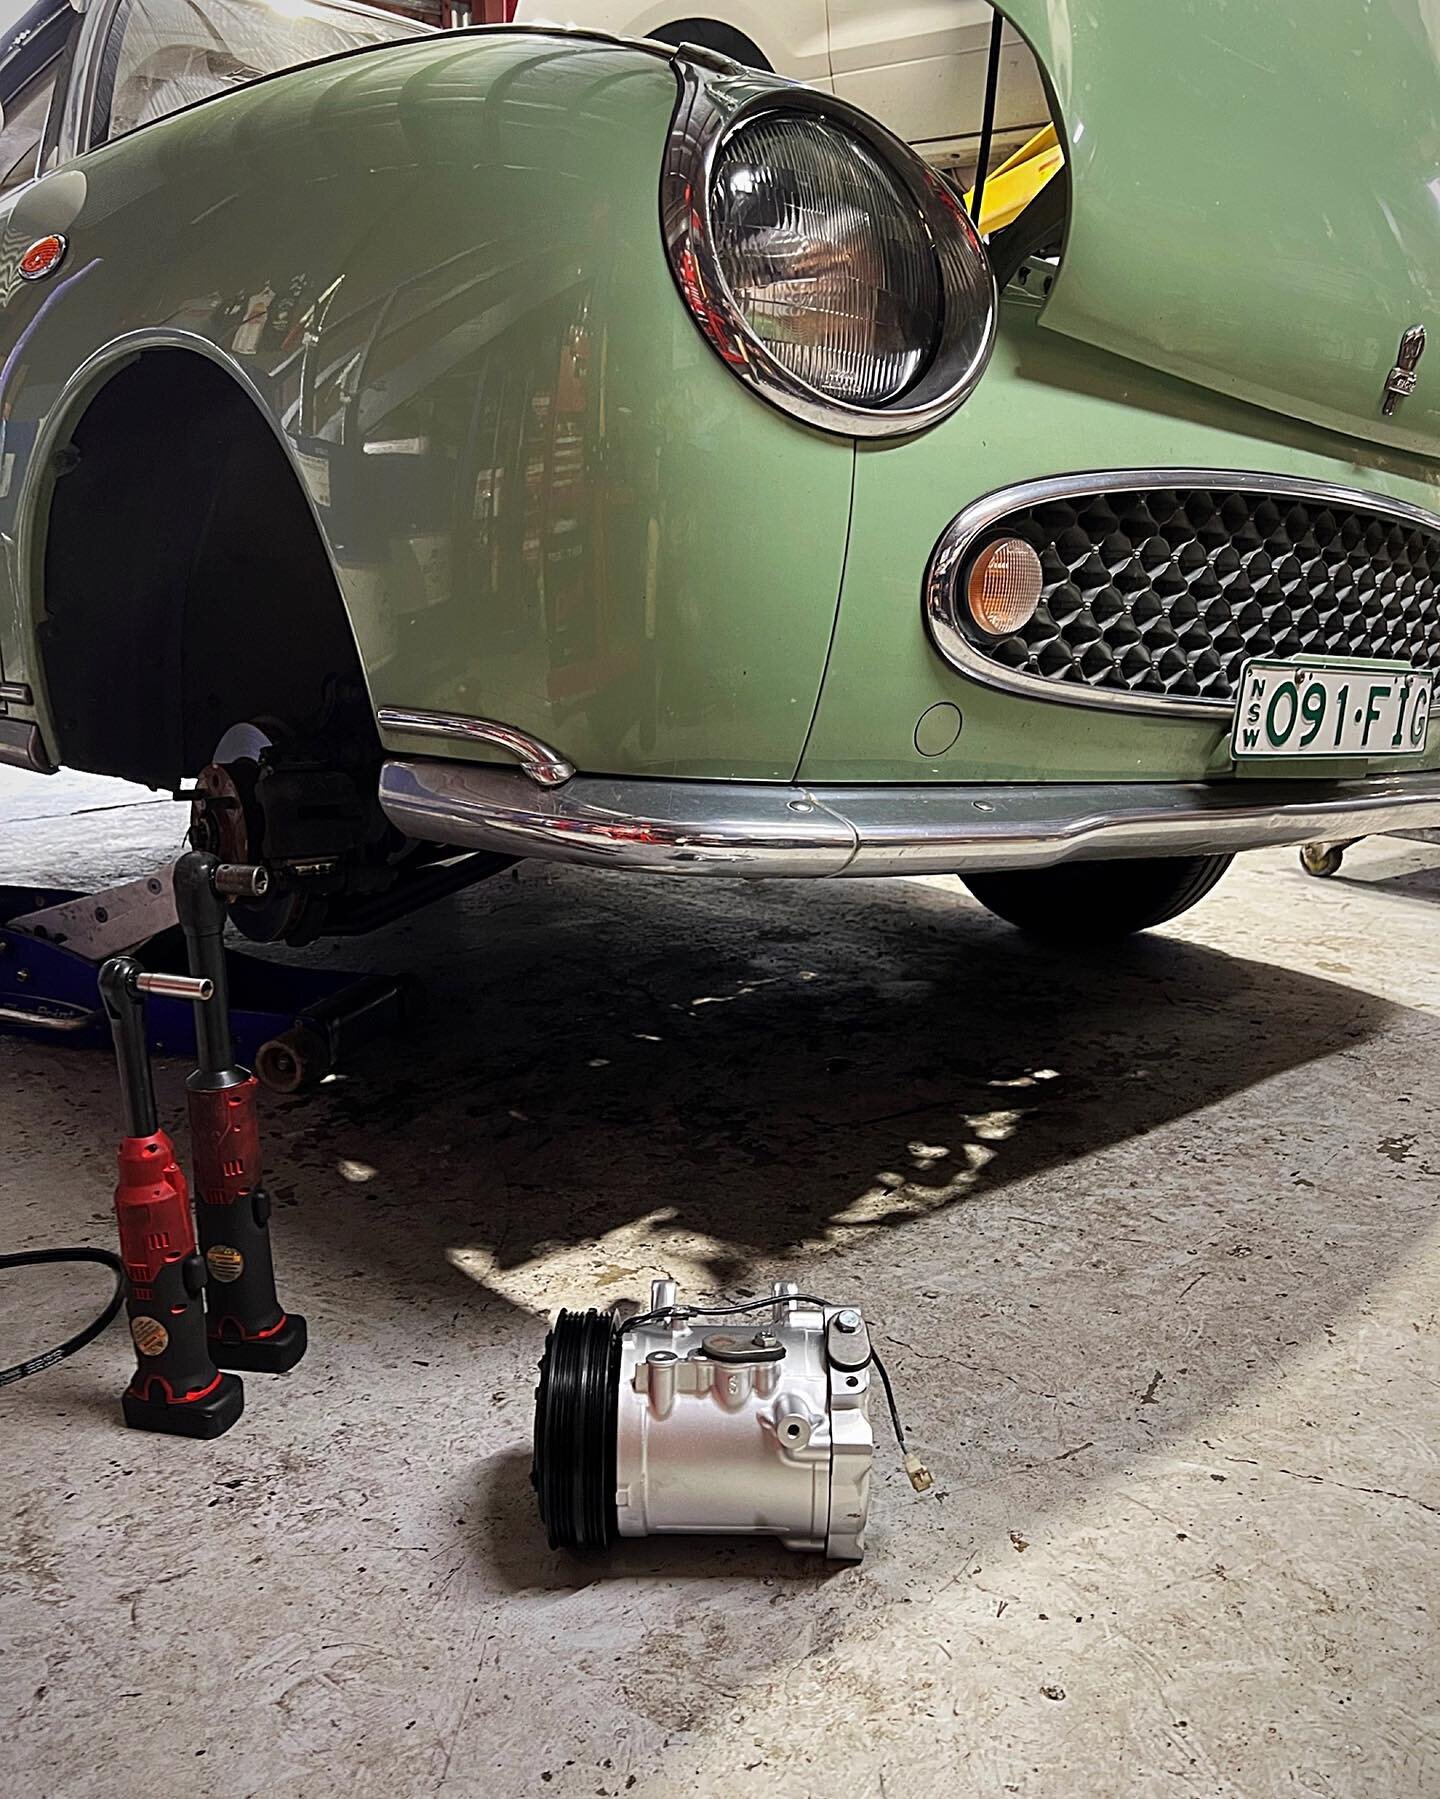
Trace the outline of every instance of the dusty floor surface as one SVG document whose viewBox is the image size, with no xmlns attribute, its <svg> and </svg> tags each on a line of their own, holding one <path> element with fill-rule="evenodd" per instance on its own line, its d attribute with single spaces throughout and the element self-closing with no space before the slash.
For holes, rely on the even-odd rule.
<svg viewBox="0 0 1440 1799">
<path fill-rule="evenodd" d="M 209 1448 L 123 1432 L 116 1403 L 130 1365 L 121 1328 L 58 1369 L 0 1392 L 0 1767 L 6 1795 L 782 1795 L 1418 1795 L 1438 1792 L 1437 1176 L 1440 1172 L 1440 847 L 1371 842 L 1337 880 L 1306 880 L 1288 851 L 1248 858 L 1189 919 L 1103 958 L 1028 948 L 948 882 L 708 885 L 525 871 L 332 956 L 340 963 L 416 971 L 432 994 L 429 1021 L 315 1096 L 267 1105 L 283 1292 L 311 1321 L 313 1352 L 289 1379 L 250 1378 L 243 1424 Z M 839 1570 L 761 1544 L 636 1543 L 593 1565 L 547 1551 L 527 1488 L 531 1390 L 547 1306 L 637 1294 L 662 1267 L 714 1291 L 751 1292 L 781 1274 L 866 1305 L 938 1491 L 917 1499 L 881 1440 L 867 1563 Z M 107 1240 L 114 1093 L 102 1058 L 0 1038 L 0 1246 Z M 6 878 L 91 880 L 135 871 L 179 833 L 169 806 L 61 815 L 131 795 L 10 777 L 0 789 Z M 94 1309 L 102 1278 L 48 1273 L 0 1277 L 0 1364 L 34 1350 Z M 159 1089 L 173 1122 L 183 1070 L 165 1064 Z"/>
</svg>

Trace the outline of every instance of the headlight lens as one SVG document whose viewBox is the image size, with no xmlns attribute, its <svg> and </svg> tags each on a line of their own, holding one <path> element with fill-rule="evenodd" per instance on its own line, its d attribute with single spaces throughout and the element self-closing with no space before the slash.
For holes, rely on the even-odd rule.
<svg viewBox="0 0 1440 1799">
<path fill-rule="evenodd" d="M 829 398 L 860 406 L 880 406 L 904 394 L 935 353 L 943 318 L 942 275 L 934 244 L 913 197 L 861 137 L 827 119 L 771 113 L 743 126 L 724 144 L 714 166 L 710 195 L 715 251 L 722 273 L 747 324 L 771 355 L 800 380 Z"/>
<path fill-rule="evenodd" d="M 838 98 L 752 74 L 711 69 L 678 57 L 680 92 L 666 147 L 660 190 L 662 231 L 675 283 L 698 329 L 732 372 L 776 408 L 817 428 L 852 437 L 883 438 L 913 433 L 938 423 L 966 399 L 985 369 L 995 336 L 996 291 L 986 252 L 957 194 L 914 151 L 875 120 Z"/>
</svg>

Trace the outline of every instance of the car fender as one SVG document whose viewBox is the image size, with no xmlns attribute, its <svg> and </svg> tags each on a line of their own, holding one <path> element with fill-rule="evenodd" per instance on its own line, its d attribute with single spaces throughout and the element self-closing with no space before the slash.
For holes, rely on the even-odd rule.
<svg viewBox="0 0 1440 1799">
<path fill-rule="evenodd" d="M 477 32 L 369 49 L 266 79 L 143 128 L 36 182 L 0 220 L 0 271 L 12 270 L 40 227 L 69 235 L 67 258 L 50 282 L 0 278 L 0 405 L 13 462 L 0 496 L 0 530 L 11 540 L 0 612 L 6 678 L 40 682 L 33 632 L 41 614 L 47 471 L 81 402 L 125 359 L 165 346 L 206 356 L 240 382 L 284 445 L 326 543 L 376 707 L 497 718 L 556 746 L 581 768 L 780 779 L 794 774 L 817 696 L 839 593 L 854 445 L 800 427 L 758 401 L 702 341 L 677 294 L 659 235 L 657 188 L 677 88 L 668 60 L 647 50 L 577 39 Z M 434 738 L 382 731 L 387 749 L 435 754 Z M 498 752 L 467 739 L 444 753 L 489 758 Z"/>
</svg>

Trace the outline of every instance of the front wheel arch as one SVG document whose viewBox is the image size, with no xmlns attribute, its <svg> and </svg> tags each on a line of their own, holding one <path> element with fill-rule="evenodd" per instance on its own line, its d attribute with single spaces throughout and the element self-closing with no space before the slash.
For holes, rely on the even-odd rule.
<svg viewBox="0 0 1440 1799">
<path fill-rule="evenodd" d="M 166 788 L 201 768 L 224 730 L 241 719 L 275 716 L 303 730 L 341 695 L 347 730 L 375 735 L 361 659 L 327 544 L 286 447 L 253 393 L 215 358 L 178 345 L 137 345 L 85 387 L 50 448 L 53 483 L 42 502 L 43 532 L 33 576 L 41 596 L 35 628 L 41 678 L 59 758 L 68 765 Z"/>
<path fill-rule="evenodd" d="M 715 51 L 745 66 L 772 73 L 774 66 L 755 42 L 736 28 L 718 20 L 702 17 L 690 17 L 661 26 L 647 33 L 651 39 L 677 47 L 689 43 Z"/>
</svg>

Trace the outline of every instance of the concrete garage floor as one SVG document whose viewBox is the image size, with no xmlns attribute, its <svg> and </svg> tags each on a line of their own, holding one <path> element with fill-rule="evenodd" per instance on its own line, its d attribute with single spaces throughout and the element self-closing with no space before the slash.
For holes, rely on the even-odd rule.
<svg viewBox="0 0 1440 1799">
<path fill-rule="evenodd" d="M 130 1364 L 120 1327 L 64 1366 L 1 1393 L 0 1765 L 6 1795 L 377 1795 L 1022 1794 L 1418 1795 L 1440 1791 L 1440 1728 L 1434 1700 L 1440 1482 L 1436 1448 L 1440 847 L 1372 841 L 1329 883 L 1303 878 L 1290 851 L 1247 858 L 1187 920 L 1104 957 L 1029 948 L 946 881 L 737 887 L 524 870 L 367 941 L 326 950 L 337 962 L 418 972 L 434 996 L 428 1023 L 317 1094 L 266 1108 L 284 1294 L 310 1317 L 313 1352 L 288 1380 L 249 1379 L 244 1422 L 209 1448 L 124 1433 L 116 1403 Z M 711 1291 L 752 1292 L 782 1274 L 867 1307 L 938 1490 L 913 1496 L 881 1427 L 868 1561 L 840 1570 L 760 1544 L 638 1542 L 589 1565 L 546 1550 L 527 1485 L 531 1392 L 547 1307 L 640 1294 L 660 1268 Z M 0 1245 L 107 1241 L 115 1094 L 101 1057 L 0 1039 Z M 180 832 L 168 805 L 62 815 L 132 794 L 10 776 L 0 788 L 7 879 L 131 874 Z M 0 1362 L 37 1349 L 94 1309 L 98 1274 L 0 1277 Z M 162 1107 L 179 1119 L 182 1068 L 163 1066 Z"/>
</svg>

